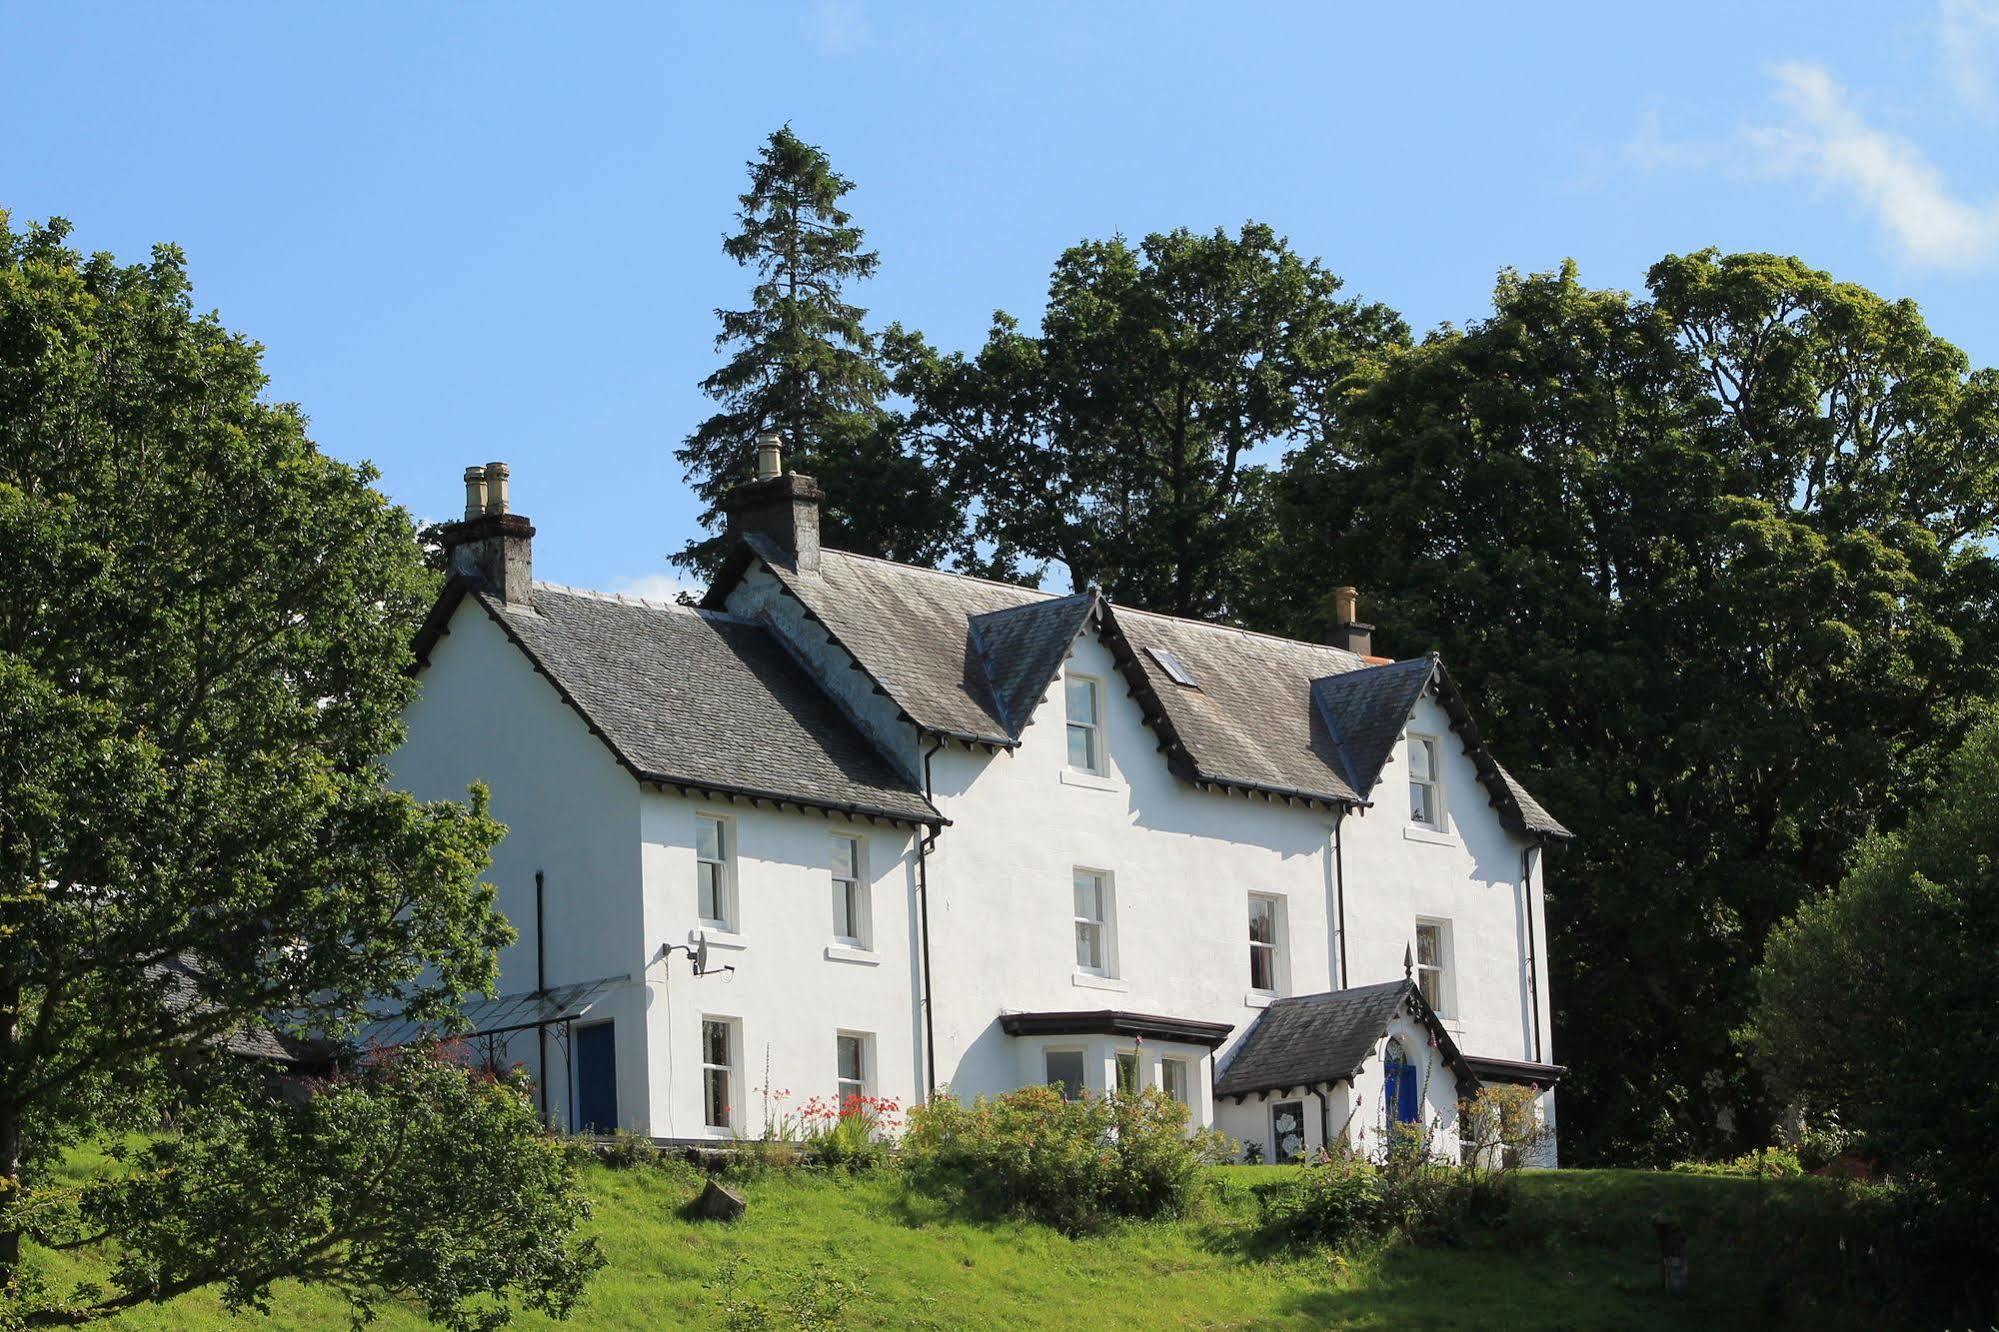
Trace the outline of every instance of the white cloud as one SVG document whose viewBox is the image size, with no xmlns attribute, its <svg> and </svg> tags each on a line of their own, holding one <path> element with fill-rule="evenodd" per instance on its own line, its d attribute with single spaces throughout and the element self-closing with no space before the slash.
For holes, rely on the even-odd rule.
<svg viewBox="0 0 1999 1332">
<path fill-rule="evenodd" d="M 1999 0 L 1941 0 L 1938 27 L 1941 60 L 1946 82 L 1965 108 L 1987 119 L 1999 118 Z"/>
<path fill-rule="evenodd" d="M 1971 201 L 1957 192 L 1922 147 L 1904 136 L 1871 125 L 1851 93 L 1820 64 L 1788 61 L 1773 68 L 1774 102 L 1785 112 L 1779 122 L 1741 129 L 1728 138 L 1674 140 L 1665 133 L 1658 111 L 1644 112 L 1624 148 L 1625 159 L 1638 169 L 1723 172 L 1740 177 L 1810 182 L 1823 192 L 1848 197 L 1881 228 L 1901 255 L 1913 263 L 1942 268 L 1972 268 L 1999 257 L 1999 201 Z"/>
<path fill-rule="evenodd" d="M 857 0 L 811 0 L 800 17 L 805 36 L 822 56 L 837 57 L 854 54 L 866 46 L 870 35 L 867 17 Z"/>
<path fill-rule="evenodd" d="M 692 581 L 672 573 L 655 572 L 614 579 L 610 590 L 618 594 L 661 603 L 674 603 L 683 592 L 697 601 L 705 592 L 705 583 Z"/>
<path fill-rule="evenodd" d="M 1777 84 L 1775 100 L 1790 113 L 1787 124 L 1750 130 L 1746 139 L 1757 163 L 1776 175 L 1809 179 L 1828 189 L 1849 195 L 1879 223 L 1908 260 L 1941 267 L 1968 267 L 1999 253 L 1999 204 L 1968 202 L 1955 194 L 1942 173 L 1915 142 L 1869 124 L 1854 104 L 1852 96 L 1821 66 L 1805 62 L 1786 62 L 1773 71 Z"/>
</svg>

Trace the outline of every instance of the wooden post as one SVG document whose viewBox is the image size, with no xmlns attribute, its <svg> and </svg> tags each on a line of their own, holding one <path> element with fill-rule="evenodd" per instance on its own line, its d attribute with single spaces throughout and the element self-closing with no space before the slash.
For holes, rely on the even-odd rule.
<svg viewBox="0 0 1999 1332">
<path fill-rule="evenodd" d="M 1683 1227 L 1676 1221 L 1661 1219 L 1654 1222 L 1660 1246 L 1662 1284 L 1664 1292 L 1671 1295 L 1684 1294 L 1688 1278 L 1688 1262 L 1686 1254 L 1686 1235 Z"/>
</svg>

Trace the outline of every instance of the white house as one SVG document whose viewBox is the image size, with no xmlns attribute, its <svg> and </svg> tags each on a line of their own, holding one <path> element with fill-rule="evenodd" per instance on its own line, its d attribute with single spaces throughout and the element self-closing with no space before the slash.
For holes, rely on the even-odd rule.
<svg viewBox="0 0 1999 1332">
<path fill-rule="evenodd" d="M 420 797 L 456 797 L 481 780 L 508 830 L 489 875 L 521 937 L 502 957 L 502 1001 L 471 1005 L 466 1017 L 501 1057 L 531 1066 L 552 1122 L 686 1141 L 756 1135 L 807 1096 L 862 1091 L 911 1103 L 944 1090 L 965 1097 L 1046 1082 L 1096 1092 L 1137 1082 L 1186 1100 L 1195 1123 L 1217 1126 L 1271 1160 L 1419 1114 L 1453 1140 L 1457 1101 L 1483 1080 L 1535 1082 L 1553 1119 L 1541 850 L 1570 835 L 1490 756 L 1440 660 L 1376 658 L 1345 589 L 1337 645 L 1297 642 L 1115 605 L 1094 591 L 1062 596 L 820 549 L 816 483 L 782 468 L 773 443 L 729 503 L 733 551 L 698 610 L 532 582 L 532 527 L 509 507 L 504 464 L 468 470 L 466 519 L 448 530 L 452 577 L 416 644 L 422 687 L 392 769 Z"/>
</svg>

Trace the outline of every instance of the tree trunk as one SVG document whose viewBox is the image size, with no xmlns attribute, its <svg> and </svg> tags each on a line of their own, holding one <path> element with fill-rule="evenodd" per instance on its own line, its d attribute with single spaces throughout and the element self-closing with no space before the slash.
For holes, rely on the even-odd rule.
<svg viewBox="0 0 1999 1332">
<path fill-rule="evenodd" d="M 13 1093 L 20 1080 L 20 985 L 11 976 L 0 988 L 0 1076 L 7 1083 L 0 1091 L 0 1286 L 11 1284 L 16 1278 L 20 1255 L 21 1232 L 15 1218 L 20 1200 L 21 1180 L 20 1119 L 18 1102 Z"/>
</svg>

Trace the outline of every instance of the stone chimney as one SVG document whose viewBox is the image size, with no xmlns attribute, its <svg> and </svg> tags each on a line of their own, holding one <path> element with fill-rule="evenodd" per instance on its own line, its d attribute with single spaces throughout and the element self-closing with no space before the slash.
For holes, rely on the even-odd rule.
<svg viewBox="0 0 1999 1332">
<path fill-rule="evenodd" d="M 532 575 L 531 548 L 534 529 L 527 519 L 510 511 L 509 481 L 510 469 L 506 463 L 498 461 L 465 469 L 466 505 L 464 519 L 443 529 L 448 573 L 480 580 L 489 592 L 510 605 L 529 606 Z"/>
<path fill-rule="evenodd" d="M 1358 590 L 1350 585 L 1335 588 L 1333 595 L 1333 627 L 1328 640 L 1331 645 L 1364 657 L 1373 655 L 1371 637 L 1374 625 L 1358 622 Z"/>
<path fill-rule="evenodd" d="M 724 500 L 728 536 L 735 538 L 758 534 L 776 545 L 800 572 L 819 568 L 820 544 L 820 506 L 823 495 L 814 478 L 784 471 L 781 435 L 768 431 L 758 438 L 755 477 L 735 487 Z"/>
</svg>

